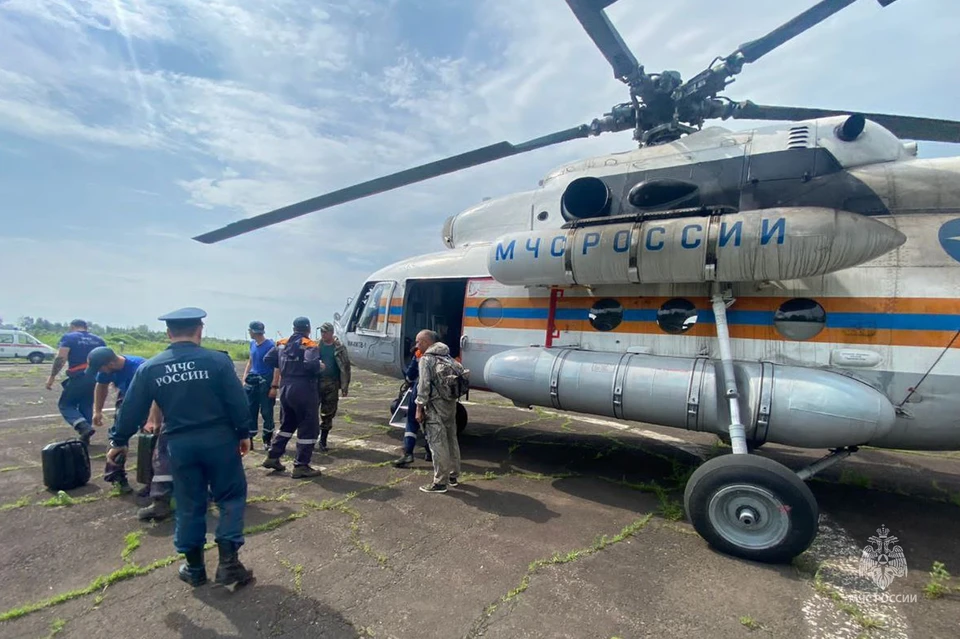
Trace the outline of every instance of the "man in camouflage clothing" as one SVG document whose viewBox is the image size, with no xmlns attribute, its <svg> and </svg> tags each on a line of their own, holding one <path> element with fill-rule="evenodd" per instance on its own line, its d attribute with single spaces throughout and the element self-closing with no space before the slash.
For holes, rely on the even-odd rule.
<svg viewBox="0 0 960 639">
<path fill-rule="evenodd" d="M 326 322 L 320 326 L 320 357 L 325 367 L 318 380 L 320 403 L 321 429 L 319 447 L 324 452 L 328 451 L 327 440 L 338 407 L 338 394 L 344 398 L 348 395 L 351 373 L 351 364 L 347 349 L 334 334 L 334 327 L 332 323 Z"/>
<path fill-rule="evenodd" d="M 429 330 L 423 330 L 416 336 L 416 345 L 422 354 L 419 364 L 419 378 L 417 382 L 416 419 L 424 428 L 425 437 L 430 447 L 434 469 L 433 484 L 419 487 L 421 491 L 429 493 L 445 493 L 448 486 L 457 486 L 460 472 L 460 452 L 457 439 L 456 418 L 457 399 L 442 391 L 442 383 L 437 374 L 437 358 L 451 357 L 449 347 L 440 341 L 436 332 Z"/>
</svg>

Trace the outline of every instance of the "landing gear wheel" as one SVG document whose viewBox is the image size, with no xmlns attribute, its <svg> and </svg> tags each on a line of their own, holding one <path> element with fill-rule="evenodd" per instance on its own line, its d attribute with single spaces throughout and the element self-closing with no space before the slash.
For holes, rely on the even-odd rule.
<svg viewBox="0 0 960 639">
<path fill-rule="evenodd" d="M 456 406 L 456 422 L 457 434 L 458 436 L 462 434 L 467 426 L 468 418 L 467 410 L 459 401 Z"/>
<path fill-rule="evenodd" d="M 819 519 L 818 505 L 808 486 L 788 468 L 767 458 L 740 454 L 730 454 L 708 460 L 693 473 L 686 486 L 684 497 L 685 510 L 696 531 L 712 546 L 724 553 L 750 560 L 769 563 L 787 563 L 808 548 L 817 534 Z"/>
<path fill-rule="evenodd" d="M 40 364 L 43 362 L 44 358 L 43 354 L 39 353 L 31 353 L 28 357 L 29 362 L 33 364 Z"/>
</svg>

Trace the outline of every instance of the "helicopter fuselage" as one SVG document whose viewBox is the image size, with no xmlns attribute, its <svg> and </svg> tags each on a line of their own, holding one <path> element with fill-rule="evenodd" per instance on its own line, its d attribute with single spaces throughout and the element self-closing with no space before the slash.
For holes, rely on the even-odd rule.
<svg viewBox="0 0 960 639">
<path fill-rule="evenodd" d="M 586 160 L 554 170 L 535 190 L 486 201 L 447 220 L 443 232 L 448 250 L 399 262 L 374 273 L 337 319 L 337 331 L 358 367 L 400 378 L 417 330 L 434 329 L 470 371 L 473 388 L 493 390 L 523 406 L 539 405 L 724 435 L 729 418 L 716 369 L 719 354 L 712 294 L 723 289 L 744 425 L 754 446 L 767 441 L 808 448 L 856 446 L 940 450 L 960 448 L 960 158 L 916 159 L 916 148 L 871 121 L 860 127 L 841 116 L 743 132 L 711 128 L 669 144 Z"/>
</svg>

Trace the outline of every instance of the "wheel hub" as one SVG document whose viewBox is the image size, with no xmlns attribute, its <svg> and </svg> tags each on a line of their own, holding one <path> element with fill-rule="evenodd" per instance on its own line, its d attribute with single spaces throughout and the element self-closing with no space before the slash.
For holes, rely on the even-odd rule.
<svg viewBox="0 0 960 639">
<path fill-rule="evenodd" d="M 715 493 L 708 502 L 707 514 L 716 531 L 729 542 L 741 547 L 759 550 L 775 547 L 785 539 L 791 528 L 788 514 L 789 510 L 780 498 L 769 490 L 761 486 L 745 484 L 726 485 Z"/>
<path fill-rule="evenodd" d="M 746 507 L 738 509 L 738 518 L 741 523 L 747 526 L 750 526 L 756 523 L 759 516 L 752 508 Z"/>
</svg>

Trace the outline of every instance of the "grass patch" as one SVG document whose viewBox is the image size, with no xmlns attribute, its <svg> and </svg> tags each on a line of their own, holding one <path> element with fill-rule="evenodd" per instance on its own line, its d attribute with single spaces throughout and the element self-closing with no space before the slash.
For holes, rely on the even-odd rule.
<svg viewBox="0 0 960 639">
<path fill-rule="evenodd" d="M 840 610 L 852 617 L 857 624 L 865 630 L 880 629 L 885 628 L 882 622 L 866 615 L 858 606 L 845 600 L 840 592 L 828 584 L 824 583 L 820 574 L 819 567 L 814 577 L 814 588 L 817 593 L 832 600 L 835 606 Z"/>
<path fill-rule="evenodd" d="M 100 496 L 90 496 L 74 498 L 70 496 L 65 492 L 61 490 L 55 496 L 43 501 L 37 502 L 36 505 L 46 507 L 68 507 L 80 504 L 95 502 L 99 500 Z"/>
<path fill-rule="evenodd" d="M 64 619 L 58 618 L 51 622 L 50 631 L 46 637 L 46 639 L 50 639 L 60 633 L 65 627 L 67 622 Z"/>
<path fill-rule="evenodd" d="M 134 531 L 126 535 L 124 539 L 125 542 L 125 546 L 121 553 L 121 558 L 124 562 L 128 562 L 129 556 L 141 546 L 141 539 L 143 532 L 141 531 Z"/>
<path fill-rule="evenodd" d="M 34 468 L 39 468 L 40 466 L 36 464 L 31 464 L 29 465 L 25 465 L 8 467 L 0 468 L 0 473 L 17 471 L 22 470 Z"/>
<path fill-rule="evenodd" d="M 949 584 L 952 578 L 942 562 L 935 561 L 929 574 L 930 577 L 923 589 L 924 596 L 929 599 L 938 599 L 954 590 L 960 591 L 960 587 L 954 587 Z"/>
<path fill-rule="evenodd" d="M 19 499 L 15 502 L 0 505 L 0 512 L 16 509 L 28 506 L 31 504 L 31 500 L 29 496 L 24 496 Z"/>
<path fill-rule="evenodd" d="M 739 621 L 742 625 L 751 630 L 756 630 L 761 628 L 761 625 L 755 619 L 750 616 L 739 616 Z"/>
<path fill-rule="evenodd" d="M 611 546 L 624 541 L 640 532 L 652 518 L 652 514 L 647 514 L 624 527 L 616 534 L 611 537 L 604 535 L 597 537 L 591 546 L 562 553 L 556 553 L 548 559 L 541 559 L 530 563 L 527 570 L 517 587 L 508 592 L 496 602 L 486 607 L 483 622 L 501 605 L 508 603 L 514 600 L 527 590 L 534 575 L 544 567 L 555 565 L 561 565 L 573 562 L 585 557 L 599 552 Z M 476 635 L 481 628 L 475 627 L 472 636 Z"/>
<path fill-rule="evenodd" d="M 248 504 L 270 502 L 288 502 L 292 493 L 283 493 L 278 496 L 261 495 L 259 496 L 249 497 L 246 502 Z"/>
<path fill-rule="evenodd" d="M 302 594 L 302 579 L 304 568 L 302 564 L 293 565 L 285 559 L 280 559 L 281 564 L 293 573 L 294 577 L 294 584 L 295 590 L 298 594 Z"/>
</svg>

